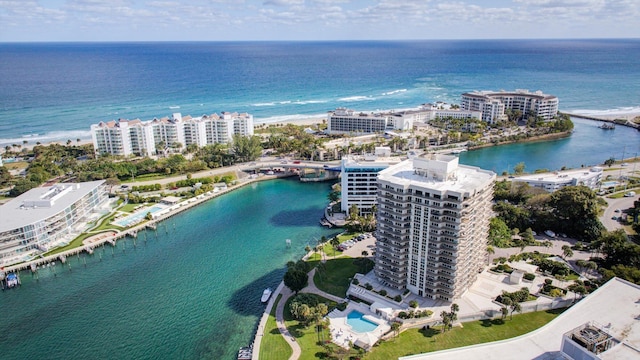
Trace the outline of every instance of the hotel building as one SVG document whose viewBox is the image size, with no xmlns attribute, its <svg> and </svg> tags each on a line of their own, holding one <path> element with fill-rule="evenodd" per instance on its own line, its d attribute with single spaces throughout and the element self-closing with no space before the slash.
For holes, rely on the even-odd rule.
<svg viewBox="0 0 640 360">
<path fill-rule="evenodd" d="M 175 113 L 169 118 L 154 119 L 149 121 L 131 120 L 121 119 L 117 121 L 102 122 L 91 126 L 92 138 L 96 154 L 107 154 L 127 156 L 134 154 L 144 156 L 153 156 L 161 143 L 166 147 L 173 147 L 179 144 L 179 150 L 183 149 L 188 145 L 194 144 L 200 147 L 216 143 L 227 144 L 231 142 L 233 135 L 251 136 L 254 132 L 253 121 L 253 116 L 245 113 L 240 114 L 236 113 L 223 112 L 222 115 L 215 114 L 198 117 L 183 116 L 179 113 Z"/>
<path fill-rule="evenodd" d="M 407 289 L 420 296 L 449 301 L 460 297 L 471 286 L 486 263 L 486 252 L 493 187 L 496 177 L 495 173 L 475 167 L 459 165 L 457 157 L 445 155 L 429 155 L 406 160 L 381 171 L 378 176 L 377 244 L 374 272 L 378 280 L 390 287 L 397 289 Z"/>
<path fill-rule="evenodd" d="M 399 158 L 391 158 L 391 150 L 389 147 L 375 147 L 375 154 L 368 154 L 361 156 L 351 156 L 343 157 L 341 163 L 341 210 L 347 213 L 352 205 L 356 205 L 361 215 L 371 213 L 374 205 L 377 205 L 377 198 L 378 190 L 377 181 L 378 173 L 393 164 L 399 163 Z"/>
<path fill-rule="evenodd" d="M 541 91 L 531 92 L 519 89 L 514 92 L 510 92 L 502 91 L 498 92 L 486 91 L 476 91 L 462 94 L 461 103 L 461 108 L 464 110 L 477 111 L 482 112 L 482 120 L 491 123 L 506 120 L 505 110 L 509 109 L 514 110 L 518 110 L 524 115 L 530 112 L 536 117 L 540 117 L 545 120 L 551 120 L 557 115 L 559 102 L 556 96 L 544 94 Z"/>
<path fill-rule="evenodd" d="M 45 252 L 55 247 L 67 244 L 81 232 L 88 221 L 99 217 L 101 212 L 107 213 L 108 209 L 108 194 L 104 179 L 90 182 L 62 184 L 46 187 L 40 187 L 30 190 L 5 204 L 1 206 L 0 211 L 4 214 L 0 219 L 0 266 L 6 266 L 29 260 L 41 253 Z"/>
<path fill-rule="evenodd" d="M 344 108 L 339 108 L 328 113 L 328 122 L 327 133 L 332 135 L 335 134 L 352 134 L 356 135 L 378 133 L 383 133 L 387 131 L 410 131 L 413 127 L 413 122 L 418 115 L 411 111 L 379 113 L 369 113 L 361 112 L 357 113 L 353 110 Z"/>
</svg>

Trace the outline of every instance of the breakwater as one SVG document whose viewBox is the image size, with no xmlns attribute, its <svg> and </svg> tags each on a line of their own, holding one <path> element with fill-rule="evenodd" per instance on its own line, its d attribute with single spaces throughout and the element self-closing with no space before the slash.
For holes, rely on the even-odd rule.
<svg viewBox="0 0 640 360">
<path fill-rule="evenodd" d="M 567 112 L 560 112 L 561 114 L 565 114 L 570 116 L 573 118 L 578 118 L 588 120 L 598 121 L 600 122 L 611 123 L 617 125 L 625 126 L 633 128 L 640 131 L 640 125 L 632 122 L 625 119 L 608 119 L 597 117 L 585 115 L 576 114 Z"/>
</svg>

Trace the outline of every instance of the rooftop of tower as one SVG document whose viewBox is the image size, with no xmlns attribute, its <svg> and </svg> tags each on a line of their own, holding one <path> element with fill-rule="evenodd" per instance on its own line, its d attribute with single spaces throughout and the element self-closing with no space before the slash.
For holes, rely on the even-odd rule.
<svg viewBox="0 0 640 360">
<path fill-rule="evenodd" d="M 458 157 L 449 155 L 429 154 L 403 161 L 384 170 L 379 173 L 379 180 L 401 184 L 407 187 L 411 186 L 443 191 L 447 190 L 462 193 L 472 193 L 476 190 L 482 189 L 486 187 L 495 180 L 496 176 L 494 172 L 476 167 L 458 164 Z"/>
</svg>

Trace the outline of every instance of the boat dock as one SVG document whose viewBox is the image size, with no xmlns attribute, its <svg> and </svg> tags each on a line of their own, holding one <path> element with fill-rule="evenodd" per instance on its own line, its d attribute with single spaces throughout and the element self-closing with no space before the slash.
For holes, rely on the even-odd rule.
<svg viewBox="0 0 640 360">
<path fill-rule="evenodd" d="M 217 192 L 213 192 L 209 195 L 201 198 L 194 198 L 181 202 L 179 206 L 167 213 L 123 231 L 118 231 L 112 230 L 97 234 L 93 237 L 84 240 L 83 245 L 66 251 L 38 258 L 18 264 L 5 267 L 0 273 L 0 275 L 15 273 L 24 270 L 36 271 L 40 267 L 60 261 L 64 263 L 63 259 L 85 252 L 92 255 L 95 248 L 105 244 L 109 244 L 115 248 L 117 240 L 127 237 L 136 238 L 139 231 L 150 229 L 157 232 L 159 224 L 168 219 L 184 211 L 218 196 L 240 188 L 258 181 L 273 179 L 279 177 L 275 175 L 273 176 L 265 176 L 257 178 L 248 179 L 226 189 Z M 167 234 L 169 229 L 164 223 L 164 229 Z"/>
</svg>

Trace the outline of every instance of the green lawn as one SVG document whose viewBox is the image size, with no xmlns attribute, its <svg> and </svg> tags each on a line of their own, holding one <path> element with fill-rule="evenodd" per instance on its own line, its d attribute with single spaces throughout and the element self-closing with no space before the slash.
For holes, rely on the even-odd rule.
<svg viewBox="0 0 640 360">
<path fill-rule="evenodd" d="M 324 270 L 321 265 L 317 267 L 313 281 L 318 288 L 330 294 L 344 298 L 350 283 L 350 279 L 357 273 L 366 273 L 372 269 L 374 263 L 369 260 L 361 258 L 340 257 L 335 259 L 328 260 L 324 265 Z M 354 261 L 365 261 L 366 267 L 359 266 Z"/>
<path fill-rule="evenodd" d="M 262 337 L 260 349 L 259 358 L 265 360 L 272 360 L 287 359 L 291 356 L 293 351 L 279 331 L 277 327 L 275 316 L 276 307 L 281 299 L 282 295 L 278 295 L 276 299 L 273 307 L 266 323 L 264 331 L 264 336 Z"/>
<path fill-rule="evenodd" d="M 285 305 L 284 312 L 284 316 L 285 324 L 290 333 L 295 337 L 302 350 L 300 360 L 323 358 L 321 354 L 323 354 L 327 351 L 319 344 L 319 339 L 329 340 L 330 338 L 329 329 L 323 329 L 322 333 L 317 333 L 314 325 L 307 327 L 305 327 L 292 317 L 290 311 L 289 305 L 293 298 L 290 298 Z M 333 310 L 337 304 L 330 300 L 316 295 L 320 302 L 326 303 L 330 313 Z M 287 359 L 285 357 L 278 359 Z"/>
<path fill-rule="evenodd" d="M 122 206 L 119 210 L 125 212 L 129 212 L 129 213 L 133 212 L 134 208 L 137 206 L 139 206 L 139 204 L 129 203 L 127 204 Z"/>
<path fill-rule="evenodd" d="M 176 177 L 181 175 L 183 174 L 172 174 L 166 175 L 168 174 L 151 173 L 153 174 L 146 174 L 138 176 L 137 176 L 133 179 L 129 178 L 129 179 L 123 180 L 120 182 L 124 184 L 128 183 L 144 181 L 158 180 L 172 177 Z"/>
<path fill-rule="evenodd" d="M 100 220 L 100 225 L 92 231 L 101 232 L 99 231 L 110 230 L 114 230 L 119 231 L 124 229 L 124 228 L 111 224 L 112 219 L 118 214 L 114 213 L 109 216 Z"/>
<path fill-rule="evenodd" d="M 562 313 L 566 309 L 559 309 L 514 315 L 512 320 L 486 320 L 464 323 L 462 328 L 456 327 L 445 333 L 440 333 L 440 328 L 424 330 L 420 329 L 411 329 L 402 333 L 396 338 L 383 342 L 374 348 L 365 358 L 370 360 L 377 359 L 395 359 L 401 356 L 405 356 L 489 342 L 512 338 L 532 331 L 546 324 Z"/>
</svg>

